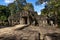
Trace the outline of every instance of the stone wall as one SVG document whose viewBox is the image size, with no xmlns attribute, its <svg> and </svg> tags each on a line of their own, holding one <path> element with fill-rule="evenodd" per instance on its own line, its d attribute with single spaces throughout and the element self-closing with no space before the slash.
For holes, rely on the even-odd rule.
<svg viewBox="0 0 60 40">
<path fill-rule="evenodd" d="M 36 18 L 34 17 L 36 17 L 35 14 L 38 15 L 34 12 L 32 11 L 21 11 L 23 12 L 19 12 L 15 14 L 10 16 L 8 19 L 9 25 L 13 25 L 20 24 L 32 24 L 33 22 L 33 20 L 34 22 Z"/>
</svg>

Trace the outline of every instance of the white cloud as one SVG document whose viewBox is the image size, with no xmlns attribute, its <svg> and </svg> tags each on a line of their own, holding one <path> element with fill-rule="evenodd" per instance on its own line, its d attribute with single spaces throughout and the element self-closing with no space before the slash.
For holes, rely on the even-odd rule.
<svg viewBox="0 0 60 40">
<path fill-rule="evenodd" d="M 38 12 L 38 15 L 41 15 L 41 12 Z"/>
<path fill-rule="evenodd" d="M 13 0 L 4 0 L 6 4 L 7 3 L 11 3 L 15 1 Z"/>
</svg>

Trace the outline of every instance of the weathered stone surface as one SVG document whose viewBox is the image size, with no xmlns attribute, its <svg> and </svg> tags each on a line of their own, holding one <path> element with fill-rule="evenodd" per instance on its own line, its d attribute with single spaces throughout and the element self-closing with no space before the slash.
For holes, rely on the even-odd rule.
<svg viewBox="0 0 60 40">
<path fill-rule="evenodd" d="M 49 33 L 45 35 L 44 40 L 60 40 L 60 33 Z"/>
<path fill-rule="evenodd" d="M 0 29 L 0 40 L 60 40 L 59 38 L 60 38 L 60 36 L 55 36 L 58 35 L 58 34 L 55 35 L 55 34 L 53 35 L 51 33 L 60 33 L 60 31 L 59 31 L 60 29 L 57 29 L 52 26 L 50 26 L 54 24 L 51 22 L 52 24 L 51 25 L 48 25 L 48 21 L 50 22 L 49 20 L 47 20 L 46 16 L 41 16 L 40 14 L 39 16 L 34 12 L 33 11 L 22 11 L 22 12 L 17 13 L 9 17 L 8 19 L 10 25 L 23 24 L 24 26 L 21 27 L 21 25 L 19 25 L 15 27 L 16 26 L 12 27 L 12 28 L 10 27 L 10 28 L 4 28 L 4 29 Z M 30 26 L 25 26 L 26 24 L 29 24 Z M 49 33 L 48 35 L 47 33 Z M 39 25 L 37 26 L 37 25 Z M 52 36 L 54 36 L 52 37 Z M 24 24 L 25 24 L 25 25 Z M 47 34 L 47 35 L 46 34 Z M 60 34 L 59 34 L 60 35 Z"/>
<path fill-rule="evenodd" d="M 23 31 L 19 31 L 18 32 L 8 33 L 10 34 L 6 33 L 5 33 L 1 35 L 0 36 L 0 40 L 39 40 L 39 33 L 37 33 L 33 32 L 35 33 L 30 32 L 32 33 Z"/>
<path fill-rule="evenodd" d="M 34 20 L 36 23 L 36 17 L 37 13 L 33 11 L 24 11 L 24 10 L 21 12 L 19 12 L 15 14 L 8 17 L 8 19 L 9 25 L 13 25 L 20 24 L 32 24 Z M 35 24 L 35 23 L 34 22 L 34 24 Z"/>
<path fill-rule="evenodd" d="M 49 27 L 46 28 L 46 27 L 33 26 L 31 25 L 32 26 L 28 25 L 30 26 L 24 25 L 17 25 L 13 27 L 9 27 L 0 29 L 0 40 L 56 40 L 54 39 L 59 40 L 60 40 L 60 29 L 57 29 L 56 27 L 56 29 L 52 27 L 51 28 Z M 47 34 L 48 33 L 50 34 Z M 56 35 L 56 33 L 57 33 L 57 34 Z"/>
<path fill-rule="evenodd" d="M 24 25 L 17 25 L 16 27 L 12 27 L 4 28 L 0 29 L 0 40 L 39 40 L 40 39 L 39 36 L 40 36 L 39 32 L 30 30 L 31 31 L 25 30 L 20 30 L 17 28 L 22 28 L 20 27 Z M 17 29 L 19 30 L 16 30 Z"/>
</svg>

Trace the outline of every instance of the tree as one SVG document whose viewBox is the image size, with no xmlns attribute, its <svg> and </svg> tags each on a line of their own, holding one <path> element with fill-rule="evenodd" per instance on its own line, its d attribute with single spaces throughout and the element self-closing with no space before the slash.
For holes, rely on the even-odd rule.
<svg viewBox="0 0 60 40">
<path fill-rule="evenodd" d="M 18 11 L 27 10 L 25 11 L 29 10 L 33 10 L 34 11 L 33 5 L 31 3 L 27 3 L 26 0 L 18 0 L 14 1 L 14 2 L 9 4 L 8 6 L 10 10 L 11 14 L 12 15 L 18 12 Z"/>
<path fill-rule="evenodd" d="M 25 5 L 27 3 L 26 0 L 15 0 L 16 3 L 19 4 Z"/>
<path fill-rule="evenodd" d="M 58 21 L 58 23 L 60 25 L 60 0 L 39 0 L 37 1 L 38 4 L 44 3 L 43 2 L 46 2 L 47 7 L 45 7 L 45 9 L 43 9 L 42 14 L 47 14 L 47 15 L 50 14 L 50 15 L 55 15 L 56 21 Z M 44 11 L 46 11 L 46 13 Z M 48 11 L 48 14 L 47 14 Z M 47 9 L 47 11 L 46 10 Z M 43 12 L 44 12 L 44 13 Z"/>
<path fill-rule="evenodd" d="M 16 5 L 14 3 L 10 3 L 8 6 L 9 9 L 12 16 L 15 12 L 16 14 Z"/>
<path fill-rule="evenodd" d="M 24 7 L 23 9 L 27 11 L 29 10 L 33 10 L 34 11 L 33 5 L 31 3 L 27 3 Z"/>
<path fill-rule="evenodd" d="M 0 18 L 2 16 L 6 16 L 8 19 L 9 14 L 10 15 L 9 11 L 10 12 L 8 7 L 1 5 L 0 6 Z"/>
<path fill-rule="evenodd" d="M 8 18 L 10 14 L 9 8 L 6 6 L 0 5 L 0 21 L 1 23 L 0 24 L 3 23 L 8 20 Z"/>
<path fill-rule="evenodd" d="M 1 16 L 0 19 L 2 22 L 3 24 L 6 19 L 7 21 L 7 17 L 5 16 Z"/>
<path fill-rule="evenodd" d="M 45 2 L 50 1 L 48 0 L 37 0 L 36 3 L 36 5 L 39 5 Z"/>
<path fill-rule="evenodd" d="M 17 12 L 22 10 L 24 5 L 26 4 L 26 0 L 16 0 L 12 3 L 8 4 L 9 10 L 10 8 L 11 15 L 13 15 L 14 13 L 18 13 Z"/>
</svg>

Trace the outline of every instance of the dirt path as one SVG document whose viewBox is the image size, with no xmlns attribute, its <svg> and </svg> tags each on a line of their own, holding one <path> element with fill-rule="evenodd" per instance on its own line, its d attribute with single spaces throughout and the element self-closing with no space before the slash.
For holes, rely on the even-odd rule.
<svg viewBox="0 0 60 40">
<path fill-rule="evenodd" d="M 37 31 L 41 33 L 40 34 L 53 33 L 60 33 L 60 29 L 57 28 L 47 27 L 48 28 L 44 27 L 34 26 L 30 26 L 26 27 L 24 27 L 28 25 L 17 25 L 13 27 L 9 27 L 0 29 L 0 34 L 4 32 L 8 32 L 13 31 L 17 29 L 18 30 L 24 30 L 28 31 L 26 30 L 30 31 L 29 30 L 33 31 Z"/>
<path fill-rule="evenodd" d="M 52 33 L 60 33 L 60 29 L 51 27 L 46 27 L 48 28 L 44 27 L 34 26 L 29 26 L 29 27 L 22 29 L 25 30 L 31 30 L 40 32 L 41 34 Z"/>
<path fill-rule="evenodd" d="M 18 25 L 11 27 L 1 28 L 0 31 L 0 35 L 7 33 L 13 33 L 11 32 L 15 31 L 15 29 L 21 28 L 27 25 Z"/>
<path fill-rule="evenodd" d="M 0 29 L 0 40 L 21 40 L 27 39 L 28 40 L 28 39 L 31 40 L 36 40 L 34 39 L 39 37 L 37 36 L 39 36 L 37 32 L 25 30 L 26 31 L 20 29 L 22 28 L 26 28 L 30 26 L 27 25 L 17 25 L 13 27 L 9 27 Z M 21 39 L 21 38 L 22 38 L 23 39 Z"/>
<path fill-rule="evenodd" d="M 45 27 L 33 26 L 29 26 L 29 27 L 22 29 L 25 30 L 32 31 L 36 31 L 40 33 L 40 39 L 43 40 L 45 35 L 49 33 L 49 34 L 58 33 L 60 34 L 60 29 L 52 27 Z"/>
<path fill-rule="evenodd" d="M 17 39 L 16 40 L 18 40 L 18 38 L 20 38 L 21 35 L 23 36 L 27 36 L 26 35 L 30 37 L 30 35 L 33 35 L 34 34 L 35 35 L 39 33 L 40 33 L 40 39 L 43 39 L 44 34 L 51 33 L 60 33 L 60 29 L 51 27 L 41 27 L 37 26 L 25 25 L 15 25 L 17 26 L 3 28 L 0 29 L 0 38 L 4 40 L 4 39 L 8 38 L 9 37 L 10 39 L 10 36 L 13 40 L 13 37 L 17 37 Z M 32 37 L 34 38 L 36 36 Z M 19 35 L 20 35 L 20 36 L 19 36 Z M 6 37 L 6 38 L 5 38 L 5 37 Z"/>
</svg>

